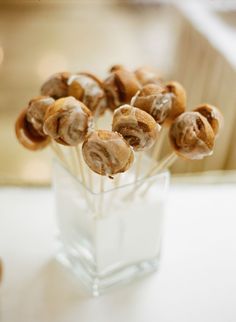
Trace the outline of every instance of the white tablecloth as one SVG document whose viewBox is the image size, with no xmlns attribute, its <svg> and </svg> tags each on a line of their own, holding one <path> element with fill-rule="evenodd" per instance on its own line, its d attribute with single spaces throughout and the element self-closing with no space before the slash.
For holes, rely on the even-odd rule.
<svg viewBox="0 0 236 322">
<path fill-rule="evenodd" d="M 0 188 L 0 255 L 4 262 L 4 276 L 0 291 L 0 322 L 7 322 L 121 322 L 177 322 L 236 322 L 236 185 L 175 185 L 171 188 L 165 226 L 161 267 L 159 272 L 123 288 L 117 289 L 98 298 L 90 298 L 83 291 L 78 281 L 53 259 L 55 223 L 53 215 L 53 196 L 50 189 Z"/>
</svg>

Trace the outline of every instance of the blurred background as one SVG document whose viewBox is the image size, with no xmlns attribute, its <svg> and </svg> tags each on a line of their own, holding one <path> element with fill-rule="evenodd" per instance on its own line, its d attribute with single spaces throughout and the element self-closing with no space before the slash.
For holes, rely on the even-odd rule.
<svg viewBox="0 0 236 322">
<path fill-rule="evenodd" d="M 0 146 L 0 184 L 19 184 L 46 185 L 50 183 L 50 151 L 34 152 L 27 151 L 17 143 L 14 133 L 14 122 L 20 110 L 25 107 L 30 99 L 38 94 L 40 86 L 45 79 L 54 72 L 89 70 L 104 78 L 109 67 L 114 64 L 123 64 L 130 68 L 135 68 L 141 65 L 151 65 L 159 69 L 165 79 L 176 79 L 185 86 L 188 96 L 188 110 L 197 104 L 207 102 L 220 107 L 225 119 L 225 127 L 217 143 L 214 155 L 201 161 L 190 162 L 179 160 L 172 169 L 174 174 L 201 173 L 211 171 L 232 175 L 236 178 L 236 106 L 236 1 L 181 1 L 175 2 L 155 1 L 102 1 L 58 1 L 60 0 L 0 1 L 0 131 L 1 135 Z M 169 148 L 167 141 L 163 153 L 164 155 Z"/>
</svg>

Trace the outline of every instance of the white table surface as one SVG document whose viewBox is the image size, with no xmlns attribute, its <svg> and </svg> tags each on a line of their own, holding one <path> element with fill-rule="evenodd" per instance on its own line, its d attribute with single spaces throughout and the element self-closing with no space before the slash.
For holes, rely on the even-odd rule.
<svg viewBox="0 0 236 322">
<path fill-rule="evenodd" d="M 40 189 L 4 188 L 0 189 L 0 253 L 5 265 L 3 282 L 0 288 L 0 322 L 7 322 L 110 322 L 165 322 L 169 321 L 192 322 L 236 322 L 236 185 L 172 185 L 165 224 L 162 260 L 160 271 L 135 283 L 113 291 L 98 298 L 91 298 L 86 295 L 77 281 L 53 259 L 55 224 L 53 214 L 53 195 L 49 189 Z"/>
</svg>

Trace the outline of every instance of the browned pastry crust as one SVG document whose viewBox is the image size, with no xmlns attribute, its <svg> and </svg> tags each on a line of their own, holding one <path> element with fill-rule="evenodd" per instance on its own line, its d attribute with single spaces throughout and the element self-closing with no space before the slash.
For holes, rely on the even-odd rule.
<svg viewBox="0 0 236 322">
<path fill-rule="evenodd" d="M 211 127 L 206 118 L 197 112 L 185 112 L 176 118 L 170 127 L 169 136 L 170 141 L 176 153 L 180 156 L 186 159 L 201 159 L 207 156 L 212 154 L 213 149 L 214 145 L 215 137 L 214 133 Z"/>
<path fill-rule="evenodd" d="M 104 176 L 110 176 L 127 171 L 130 167 L 133 162 L 134 157 L 132 149 L 126 142 L 121 135 L 115 132 L 104 130 L 99 130 L 91 133 L 86 139 L 83 144 L 82 149 L 83 156 L 86 163 L 92 171 Z"/>
<path fill-rule="evenodd" d="M 131 145 L 135 151 L 140 151 L 149 149 L 153 144 L 157 138 L 158 130 L 160 130 L 160 126 L 157 124 L 152 116 L 146 112 L 138 108 L 128 105 L 123 105 L 115 110 L 113 117 L 112 130 L 117 132 L 121 134 L 129 145 Z"/>
<path fill-rule="evenodd" d="M 165 84 L 165 85 L 167 92 L 171 93 L 173 95 L 172 98 L 172 107 L 170 112 L 167 118 L 165 123 L 166 125 L 170 125 L 175 119 L 178 116 L 184 112 L 186 108 L 186 94 L 185 90 L 181 84 L 175 81 L 170 81 Z"/>
<path fill-rule="evenodd" d="M 105 91 L 107 96 L 108 106 L 113 110 L 119 106 L 126 103 L 129 103 L 131 99 L 136 93 L 140 88 L 140 85 L 134 74 L 134 73 L 128 71 L 123 69 L 119 69 L 113 72 L 110 75 L 103 83 Z"/>
<path fill-rule="evenodd" d="M 207 104 L 202 104 L 195 108 L 194 111 L 198 112 L 205 117 L 211 126 L 216 136 L 220 133 L 219 132 L 223 125 L 223 117 L 220 111 L 215 106 Z"/>
<path fill-rule="evenodd" d="M 45 134 L 43 131 L 43 125 L 46 112 L 49 106 L 54 103 L 54 99 L 52 97 L 46 96 L 39 96 L 34 98 L 29 102 L 29 103 L 26 114 L 27 120 L 30 124 L 31 123 L 34 128 L 40 135 L 45 136 Z"/>
<path fill-rule="evenodd" d="M 155 119 L 157 123 L 161 124 L 165 121 L 169 114 L 171 110 L 172 104 L 172 94 L 169 93 L 164 86 L 159 85 L 155 84 L 147 84 L 139 91 L 136 94 L 131 100 L 131 104 L 145 111 L 151 115 Z"/>
<path fill-rule="evenodd" d="M 116 71 L 119 70 L 128 70 L 123 66 L 125 65 L 120 64 L 116 64 L 114 65 L 110 68 L 109 72 L 111 72 L 111 73 Z"/>
<path fill-rule="evenodd" d="M 54 102 L 48 109 L 45 116 L 44 128 L 44 132 L 57 142 L 61 144 L 71 146 L 75 146 L 82 143 L 88 133 L 91 129 L 92 123 L 92 116 L 90 110 L 81 102 L 77 100 L 74 97 L 70 96 L 68 97 L 59 99 Z"/>
<path fill-rule="evenodd" d="M 42 149 L 47 146 L 50 142 L 50 138 L 46 135 L 40 135 L 30 122 L 27 119 L 27 109 L 24 109 L 20 114 L 17 119 L 15 125 L 15 131 L 18 141 L 26 148 L 33 151 Z"/>
<path fill-rule="evenodd" d="M 155 69 L 149 66 L 143 66 L 135 70 L 135 74 L 137 78 L 141 85 L 154 84 L 161 84 L 162 82 L 161 76 L 159 75 Z"/>
<path fill-rule="evenodd" d="M 55 99 L 68 96 L 68 85 L 67 83 L 69 78 L 71 74 L 67 72 L 60 72 L 54 74 L 45 81 L 41 88 L 41 94 L 45 96 L 50 96 L 54 98 Z"/>
<path fill-rule="evenodd" d="M 107 105 L 105 92 L 103 88 L 102 81 L 98 79 L 95 75 L 85 72 L 81 72 L 71 76 L 68 81 L 68 95 L 72 96 L 81 101 L 90 109 L 95 116 L 98 116 L 103 114 L 105 110 Z"/>
</svg>

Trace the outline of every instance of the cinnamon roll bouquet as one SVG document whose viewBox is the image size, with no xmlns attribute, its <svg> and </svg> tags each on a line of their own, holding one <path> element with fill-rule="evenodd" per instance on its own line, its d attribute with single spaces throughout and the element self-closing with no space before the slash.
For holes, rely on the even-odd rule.
<svg viewBox="0 0 236 322">
<path fill-rule="evenodd" d="M 170 166 L 177 157 L 192 160 L 204 158 L 212 154 L 215 142 L 223 123 L 223 117 L 217 108 L 208 104 L 203 104 L 196 107 L 191 111 L 186 111 L 186 91 L 178 81 L 164 81 L 156 71 L 149 67 L 141 67 L 134 71 L 128 69 L 121 65 L 114 65 L 109 71 L 108 76 L 103 80 L 88 72 L 71 73 L 67 72 L 57 73 L 51 76 L 42 86 L 40 95 L 30 100 L 27 107 L 22 110 L 15 123 L 15 132 L 20 143 L 26 148 L 35 151 L 50 146 L 59 158 L 69 170 L 80 175 L 85 180 L 85 172 L 91 171 L 102 176 L 106 176 L 111 178 L 132 168 L 135 159 L 139 159 L 143 153 L 152 149 L 152 155 L 155 159 L 143 177 L 155 174 Z M 163 139 L 167 134 L 172 148 L 172 153 L 161 160 L 156 160 L 162 147 Z M 109 113 L 110 123 L 110 128 L 98 128 L 98 119 L 102 118 Z"/>
</svg>

